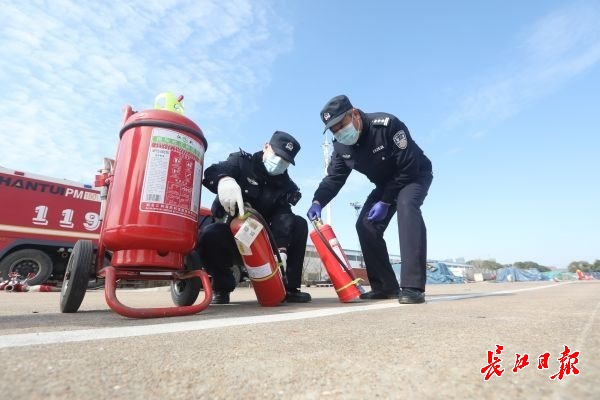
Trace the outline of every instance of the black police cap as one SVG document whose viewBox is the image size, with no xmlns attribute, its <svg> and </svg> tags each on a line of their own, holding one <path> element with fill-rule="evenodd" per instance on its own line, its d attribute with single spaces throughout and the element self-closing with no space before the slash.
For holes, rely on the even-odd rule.
<svg viewBox="0 0 600 400">
<path fill-rule="evenodd" d="M 354 109 L 350 101 L 346 95 L 339 95 L 334 97 L 325 105 L 321 111 L 320 115 L 322 120 L 325 125 L 324 133 L 328 129 L 340 122 L 344 117 L 347 111 Z"/>
<path fill-rule="evenodd" d="M 295 165 L 294 159 L 296 155 L 300 150 L 301 147 L 299 143 L 294 137 L 289 134 L 285 132 L 280 131 L 276 131 L 272 136 L 269 142 L 275 154 L 293 165 Z"/>
</svg>

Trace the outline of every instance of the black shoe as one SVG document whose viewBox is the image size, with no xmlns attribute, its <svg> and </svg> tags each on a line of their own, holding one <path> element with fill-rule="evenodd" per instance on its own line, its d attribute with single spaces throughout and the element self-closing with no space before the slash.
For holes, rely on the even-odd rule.
<svg viewBox="0 0 600 400">
<path fill-rule="evenodd" d="M 213 298 L 212 299 L 211 304 L 229 304 L 230 302 L 230 293 L 228 292 L 215 291 L 213 294 Z"/>
<path fill-rule="evenodd" d="M 425 302 L 425 293 L 416 289 L 408 288 L 402 288 L 400 292 L 399 299 L 399 304 L 419 304 Z"/>
<path fill-rule="evenodd" d="M 388 293 L 376 291 L 368 291 L 370 292 L 363 293 L 360 295 L 360 299 L 367 300 L 391 299 L 398 298 L 398 293 Z"/>
<path fill-rule="evenodd" d="M 311 296 L 309 293 L 301 292 L 301 291 L 297 289 L 293 289 L 291 290 L 287 290 L 286 294 L 285 301 L 289 303 L 303 303 L 310 302 L 311 300 Z"/>
</svg>

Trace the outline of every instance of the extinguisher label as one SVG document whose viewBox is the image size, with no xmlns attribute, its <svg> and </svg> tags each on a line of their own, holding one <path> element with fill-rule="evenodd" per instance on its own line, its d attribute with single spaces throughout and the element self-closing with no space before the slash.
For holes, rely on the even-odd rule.
<svg viewBox="0 0 600 400">
<path fill-rule="evenodd" d="M 251 218 L 247 218 L 244 222 L 240 227 L 238 231 L 235 235 L 235 239 L 240 243 L 248 248 L 250 248 L 252 244 L 263 228 L 263 227 L 259 222 Z"/>
<path fill-rule="evenodd" d="M 200 204 L 200 189 L 203 166 L 204 148 L 199 142 L 179 132 L 162 128 L 154 128 L 152 132 L 145 173 L 139 210 L 156 212 L 180 216 L 196 221 Z"/>
<path fill-rule="evenodd" d="M 252 267 L 246 266 L 246 268 L 248 275 L 251 279 L 258 279 L 263 278 L 270 275 L 273 272 L 269 263 L 260 266 L 254 267 Z"/>
</svg>

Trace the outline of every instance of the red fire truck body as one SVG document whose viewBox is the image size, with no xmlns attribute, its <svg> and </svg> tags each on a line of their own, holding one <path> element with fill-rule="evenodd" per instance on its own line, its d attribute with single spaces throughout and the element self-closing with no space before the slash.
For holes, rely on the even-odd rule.
<svg viewBox="0 0 600 400">
<path fill-rule="evenodd" d="M 78 239 L 92 239 L 96 246 L 100 230 L 100 192 L 87 185 L 71 181 L 16 171 L 0 167 L 0 280 L 6 279 L 9 272 L 16 271 L 25 278 L 31 272 L 36 275 L 27 282 L 31 285 L 39 284 L 47 280 L 61 280 L 72 248 Z"/>
</svg>

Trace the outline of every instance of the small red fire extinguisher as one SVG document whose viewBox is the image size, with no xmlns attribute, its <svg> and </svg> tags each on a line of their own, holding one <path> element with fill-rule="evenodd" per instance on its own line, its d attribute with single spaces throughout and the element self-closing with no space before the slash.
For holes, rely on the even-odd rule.
<svg viewBox="0 0 600 400">
<path fill-rule="evenodd" d="M 246 213 L 242 216 L 234 218 L 231 222 L 230 227 L 243 260 L 260 306 L 277 306 L 285 299 L 286 293 L 283 274 L 275 258 L 272 244 L 270 240 L 266 223 L 256 211 L 246 208 Z"/>
<path fill-rule="evenodd" d="M 323 223 L 319 220 L 312 220 L 314 229 L 310 234 L 311 239 L 323 263 L 341 302 L 350 302 L 355 300 L 365 291 L 360 284 L 360 279 L 357 279 L 352 272 L 347 258 L 331 226 Z"/>
</svg>

